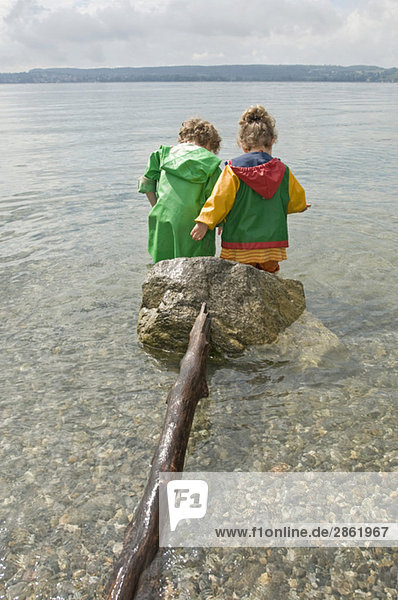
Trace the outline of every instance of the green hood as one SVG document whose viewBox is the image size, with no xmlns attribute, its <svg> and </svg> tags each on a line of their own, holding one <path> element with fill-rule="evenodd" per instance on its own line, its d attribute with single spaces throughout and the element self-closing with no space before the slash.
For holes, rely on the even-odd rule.
<svg viewBox="0 0 398 600">
<path fill-rule="evenodd" d="M 189 143 L 185 143 L 170 147 L 161 147 L 162 152 L 161 169 L 170 174 L 193 183 L 202 183 L 206 182 L 211 174 L 218 168 L 221 161 L 212 153 L 206 149 Z"/>
</svg>

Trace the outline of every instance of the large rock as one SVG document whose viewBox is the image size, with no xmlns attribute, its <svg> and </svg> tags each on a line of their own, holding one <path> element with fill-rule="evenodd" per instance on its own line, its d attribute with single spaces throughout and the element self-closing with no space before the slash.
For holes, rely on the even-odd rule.
<svg viewBox="0 0 398 600">
<path fill-rule="evenodd" d="M 141 342 L 155 348 L 183 353 L 186 349 L 190 330 L 203 302 L 206 302 L 211 316 L 211 342 L 212 352 L 218 354 L 239 354 L 249 346 L 270 343 L 277 339 L 279 333 L 294 322 L 305 309 L 305 298 L 302 284 L 298 281 L 280 278 L 247 265 L 211 257 L 181 258 L 159 262 L 152 267 L 143 285 L 143 298 L 138 320 L 138 334 Z"/>
</svg>

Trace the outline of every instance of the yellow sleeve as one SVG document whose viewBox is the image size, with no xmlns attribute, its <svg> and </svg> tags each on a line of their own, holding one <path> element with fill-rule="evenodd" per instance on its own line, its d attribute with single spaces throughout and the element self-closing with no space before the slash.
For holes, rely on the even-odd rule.
<svg viewBox="0 0 398 600">
<path fill-rule="evenodd" d="M 288 214 L 298 212 L 303 212 L 306 208 L 306 201 L 305 192 L 303 188 L 294 176 L 290 170 L 289 173 L 289 193 Z"/>
<path fill-rule="evenodd" d="M 200 213 L 194 221 L 206 224 L 210 229 L 214 229 L 226 216 L 232 208 L 235 200 L 236 195 L 240 185 L 240 181 L 238 177 L 232 170 L 229 165 L 226 165 L 213 189 L 212 193 L 205 203 Z"/>
</svg>

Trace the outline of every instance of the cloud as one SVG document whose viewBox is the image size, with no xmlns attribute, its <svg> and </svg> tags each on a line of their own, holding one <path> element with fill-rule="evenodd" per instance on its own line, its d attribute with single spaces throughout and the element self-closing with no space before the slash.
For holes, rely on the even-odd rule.
<svg viewBox="0 0 398 600">
<path fill-rule="evenodd" d="M 199 53 L 193 53 L 192 56 L 192 60 L 199 63 L 208 62 L 210 61 L 214 62 L 214 60 L 218 61 L 218 64 L 225 59 L 225 55 L 221 52 L 216 54 L 212 54 L 206 51 L 205 52 Z"/>
<path fill-rule="evenodd" d="M 398 63 L 396 37 L 398 26 L 398 3 L 394 0 L 279 0 L 253 0 L 249 3 L 232 0 L 90 0 L 2 0 L 0 13 L 0 71 L 23 70 L 34 67 L 55 66 L 139 66 L 198 63 L 206 64 L 235 63 L 253 63 L 372 64 L 395 67 Z"/>
<path fill-rule="evenodd" d="M 139 15 L 132 7 L 126 6 L 122 12 L 119 7 L 109 6 L 97 11 L 93 14 L 80 10 L 75 6 L 62 6 L 53 10 L 44 7 L 31 0 L 17 0 L 16 4 L 4 20 L 8 26 L 12 39 L 28 47 L 45 44 L 51 49 L 51 45 L 55 42 L 62 43 L 75 43 L 83 46 L 88 43 L 124 39 L 129 39 L 134 36 L 141 36 L 145 31 Z"/>
<path fill-rule="evenodd" d="M 218 36 L 240 38 L 252 37 L 266 39 L 270 34 L 275 33 L 289 36 L 302 30 L 324 32 L 331 30 L 339 22 L 339 17 L 328 0 L 319 0 L 315 2 L 311 0 L 303 0 L 299 2 L 292 0 L 280 0 L 277 4 L 272 0 L 252 0 L 245 5 L 240 2 L 232 2 L 228 0 L 217 0 L 217 11 L 211 10 L 211 4 L 207 2 L 209 11 L 203 9 L 203 2 L 193 2 L 188 4 L 188 8 L 182 12 L 186 26 L 194 33 L 206 36 Z M 177 13 L 180 6 L 181 0 L 177 0 L 172 7 Z"/>
</svg>

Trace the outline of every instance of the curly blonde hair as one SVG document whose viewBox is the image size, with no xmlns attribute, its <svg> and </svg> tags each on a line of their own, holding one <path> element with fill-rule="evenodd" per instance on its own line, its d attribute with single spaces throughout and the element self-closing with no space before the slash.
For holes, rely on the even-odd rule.
<svg viewBox="0 0 398 600">
<path fill-rule="evenodd" d="M 255 148 L 270 148 L 273 143 L 277 140 L 277 133 L 275 127 L 275 120 L 266 110 L 262 105 L 258 105 L 249 107 L 242 115 L 239 122 L 238 145 L 249 151 Z"/>
<path fill-rule="evenodd" d="M 178 136 L 178 140 L 180 143 L 187 142 L 191 142 L 203 147 L 208 146 L 213 153 L 217 154 L 220 148 L 221 139 L 215 127 L 208 121 L 197 118 L 191 118 L 184 122 L 183 122 Z"/>
</svg>

